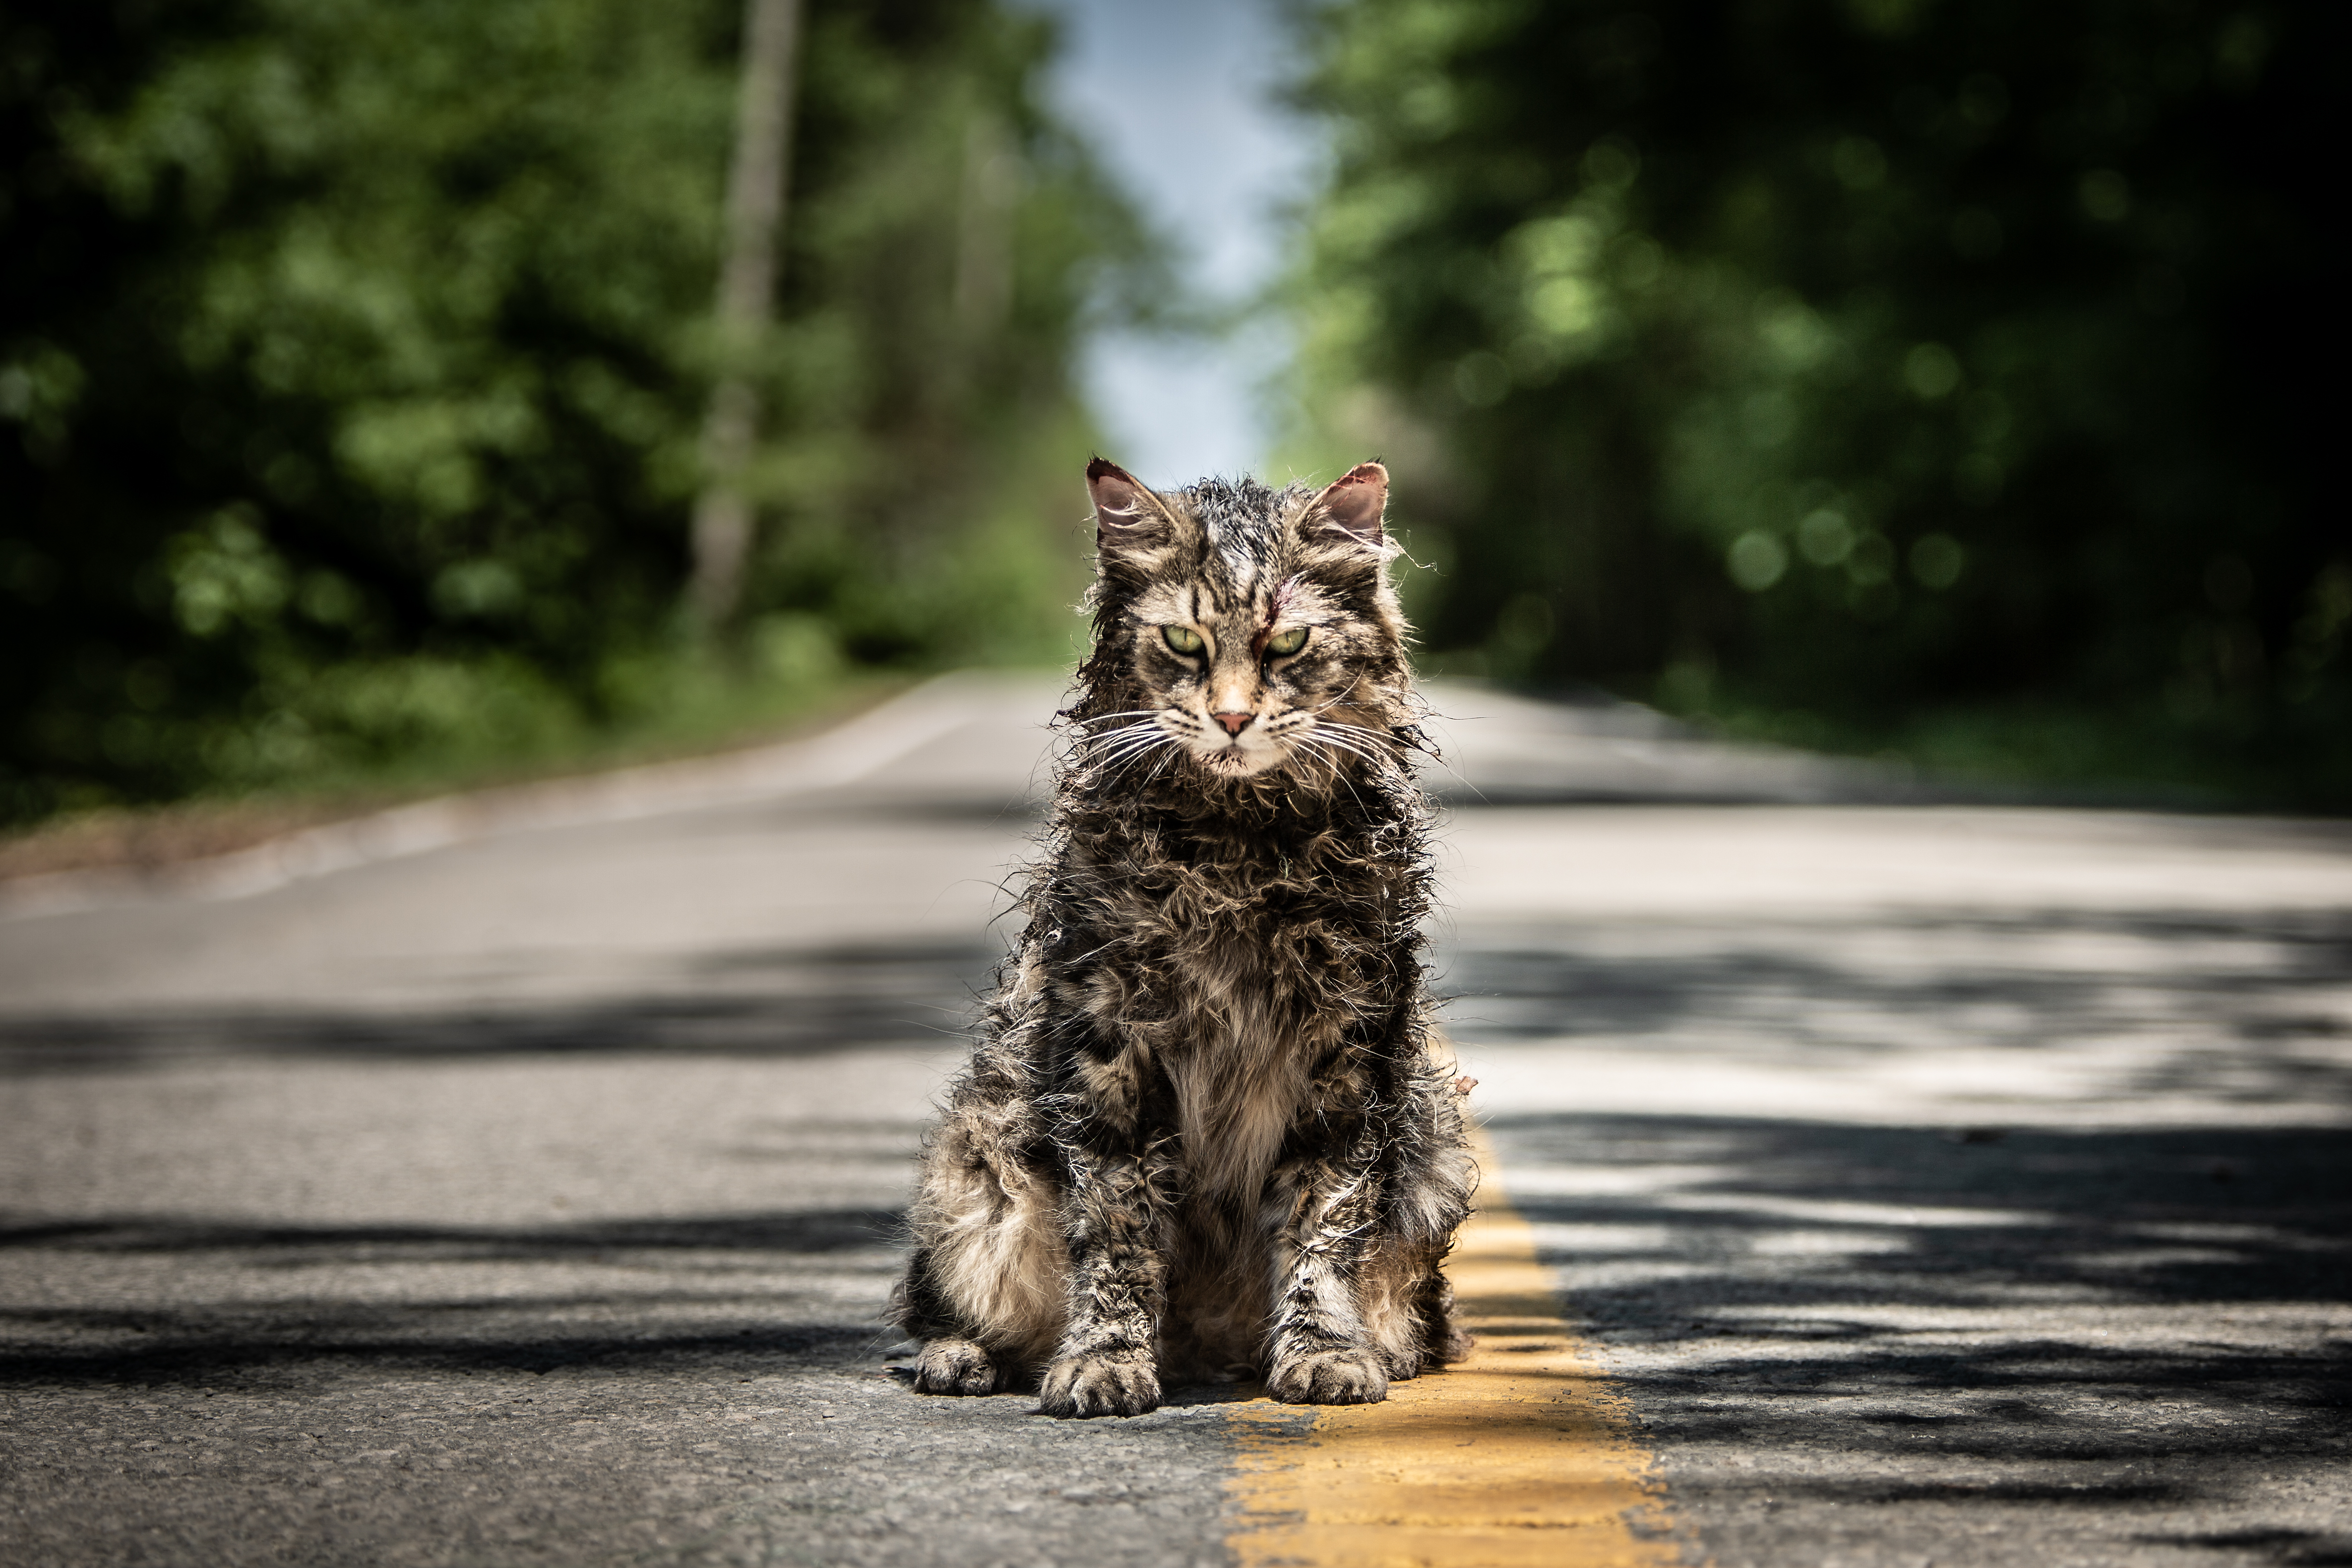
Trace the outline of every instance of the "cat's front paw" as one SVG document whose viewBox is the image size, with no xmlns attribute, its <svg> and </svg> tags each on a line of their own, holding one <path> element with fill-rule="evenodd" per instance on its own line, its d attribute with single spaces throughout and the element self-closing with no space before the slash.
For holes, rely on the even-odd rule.
<svg viewBox="0 0 2352 1568">
<path fill-rule="evenodd" d="M 1387 1397 L 1389 1378 L 1376 1356 L 1368 1350 L 1348 1349 L 1318 1352 L 1277 1363 L 1267 1379 L 1268 1391 L 1276 1401 L 1297 1404 L 1351 1404 L 1381 1402 Z"/>
<path fill-rule="evenodd" d="M 1043 1378 L 1041 1409 L 1045 1414 L 1059 1417 L 1142 1415 L 1159 1407 L 1161 1392 L 1154 1365 L 1150 1359 L 1081 1356 L 1064 1359 L 1051 1365 Z"/>
<path fill-rule="evenodd" d="M 986 1350 L 971 1341 L 958 1339 L 941 1339 L 926 1342 L 915 1367 L 915 1388 L 920 1393 L 982 1396 L 995 1392 L 999 1384 L 999 1371 Z"/>
</svg>

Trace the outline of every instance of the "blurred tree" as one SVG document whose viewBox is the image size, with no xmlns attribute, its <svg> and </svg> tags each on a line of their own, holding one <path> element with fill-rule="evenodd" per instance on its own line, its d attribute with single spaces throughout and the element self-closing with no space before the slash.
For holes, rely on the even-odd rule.
<svg viewBox="0 0 2352 1568">
<path fill-rule="evenodd" d="M 1790 736 L 2088 775 L 2128 768 L 2352 802 L 2352 552 L 2316 491 L 2324 406 L 2305 363 L 2336 315 L 2315 217 L 2338 58 L 2315 6 L 2164 0 L 1338 0 L 1303 12 L 1313 64 L 1301 96 L 1335 125 L 1339 156 L 1297 288 L 1306 346 L 1300 461 L 1323 467 L 1388 450 L 1423 575 L 1419 609 L 1439 664 L 1528 683 L 1595 682 Z"/>
<path fill-rule="evenodd" d="M 746 0 L 734 137 L 726 190 L 726 239 L 714 313 L 721 359 L 701 434 L 705 477 L 693 512 L 688 611 L 706 633 L 720 631 L 732 619 L 756 528 L 755 509 L 741 481 L 757 447 L 760 407 L 751 376 L 724 358 L 754 344 L 774 317 L 777 250 L 783 235 L 802 0 Z"/>
<path fill-rule="evenodd" d="M 699 419 L 719 353 L 710 321 L 742 7 L 730 0 L 646 6 L 617 0 L 182 0 L 164 5 L 39 4 L 0 13 L 0 822 L 79 804 L 318 776 L 445 744 L 513 749 L 662 705 L 673 687 Z M 984 0 L 815 0 L 808 6 L 792 181 L 797 205 L 775 325 L 743 355 L 772 430 L 745 484 L 781 524 L 748 574 L 745 637 L 756 663 L 803 674 L 835 660 L 949 658 L 1056 647 L 1076 552 L 1045 522 L 1087 436 L 1067 368 L 1089 302 L 1147 295 L 1151 248 L 1124 204 L 1033 98 L 1051 28 Z"/>
</svg>

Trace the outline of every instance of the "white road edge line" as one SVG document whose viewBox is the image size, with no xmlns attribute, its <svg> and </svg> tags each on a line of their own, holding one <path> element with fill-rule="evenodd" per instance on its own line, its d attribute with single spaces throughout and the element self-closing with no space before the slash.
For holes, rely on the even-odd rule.
<svg viewBox="0 0 2352 1568">
<path fill-rule="evenodd" d="M 635 820 L 714 806 L 801 795 L 856 783 L 970 721 L 975 699 L 1008 678 L 960 670 L 942 675 L 816 736 L 732 752 L 439 797 L 296 832 L 237 851 L 147 870 L 113 868 L 51 873 L 0 883 L 0 921 L 68 913 L 163 897 L 220 901 L 259 896 L 291 883 L 503 834 Z"/>
</svg>

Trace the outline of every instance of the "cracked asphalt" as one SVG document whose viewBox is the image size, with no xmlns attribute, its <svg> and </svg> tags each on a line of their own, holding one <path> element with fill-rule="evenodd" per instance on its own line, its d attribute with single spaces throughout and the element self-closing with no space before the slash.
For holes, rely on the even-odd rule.
<svg viewBox="0 0 2352 1568">
<path fill-rule="evenodd" d="M 914 1143 L 1000 941 L 1001 875 L 1020 848 L 1051 685 L 971 679 L 919 693 L 748 783 L 677 773 L 619 808 L 572 802 L 408 852 L 351 853 L 264 876 L 47 886 L 0 909 L 0 1564 L 1209 1564 L 1227 1562 L 1233 1411 L 1253 1389 L 1203 1387 L 1135 1422 L 1053 1423 L 1018 1395 L 951 1402 L 912 1395 L 882 1320 Z M 1449 692 L 1463 771 L 1496 787 L 1453 810 L 1441 948 L 1450 1015 L 1507 1189 L 1655 1461 L 1692 1560 L 1738 1565 L 2352 1563 L 2352 829 L 2342 824 L 2009 808 L 1891 798 L 1886 781 L 1645 733 L 1624 713 L 1550 712 Z"/>
</svg>

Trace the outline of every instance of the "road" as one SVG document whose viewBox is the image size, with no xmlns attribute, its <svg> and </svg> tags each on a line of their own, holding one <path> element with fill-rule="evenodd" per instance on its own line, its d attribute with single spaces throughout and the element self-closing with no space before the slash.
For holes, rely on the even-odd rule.
<svg viewBox="0 0 2352 1568">
<path fill-rule="evenodd" d="M 1051 683 L 967 676 L 923 689 L 820 740 L 737 757 L 409 810 L 149 881 L 57 879 L 0 895 L 0 1564 L 1196 1564 L 1270 1561 L 1257 1473 L 1340 1475 L 1353 1431 L 1233 1387 L 1192 1389 L 1133 1422 L 1054 1423 L 1019 1395 L 956 1402 L 913 1395 L 881 1318 L 913 1145 L 1001 942 L 1002 879 L 1029 832 Z M 1739 1564 L 2314 1564 L 2351 1563 L 2352 828 L 2344 824 L 1942 804 L 1901 776 L 1691 742 L 1632 710 L 1548 708 L 1459 687 L 1437 692 L 1452 757 L 1439 957 L 1501 1205 L 1575 1330 L 1580 1386 L 1649 1499 L 1634 1531 L 1554 1531 L 1540 1560 Z M 1312 1532 L 1321 1493 L 1308 1487 L 1283 1518 Z M 1441 1401 L 1475 1380 L 1411 1385 Z"/>
</svg>

